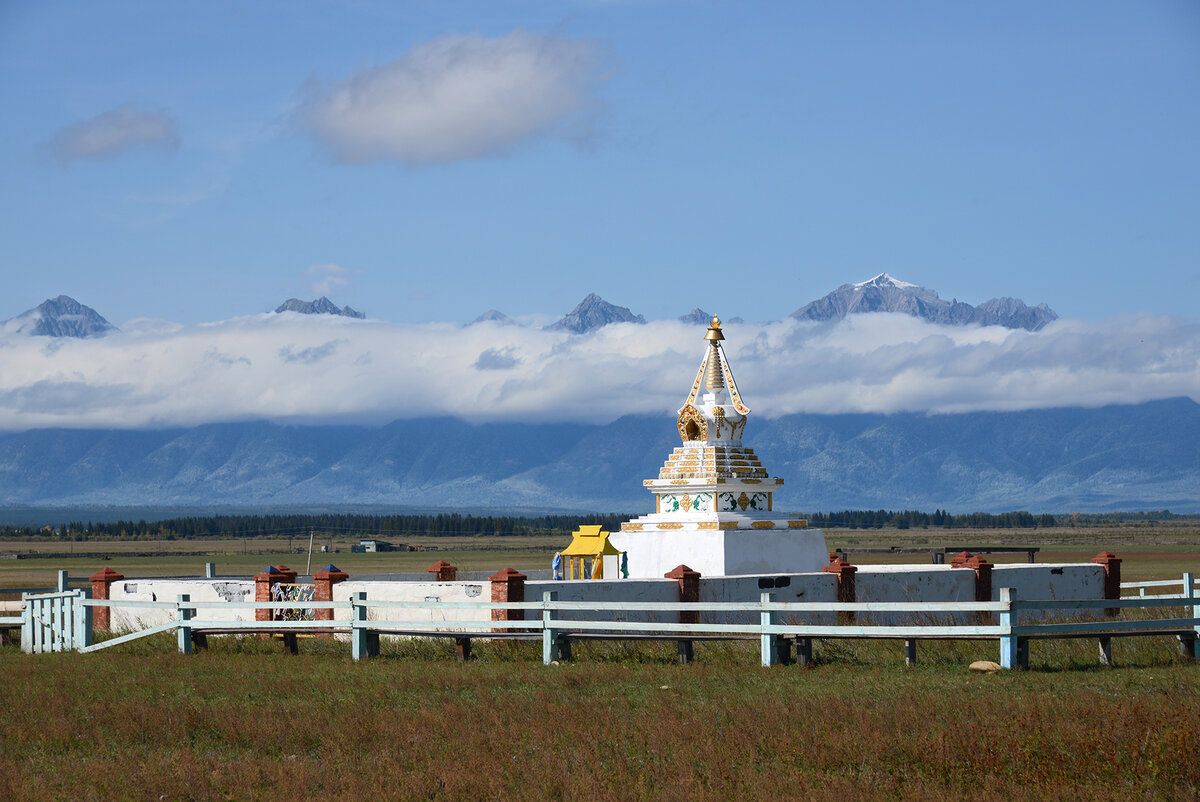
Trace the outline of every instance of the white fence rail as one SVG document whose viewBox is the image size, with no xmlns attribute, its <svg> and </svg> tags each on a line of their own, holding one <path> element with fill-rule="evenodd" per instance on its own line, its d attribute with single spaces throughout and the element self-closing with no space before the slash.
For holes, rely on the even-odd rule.
<svg viewBox="0 0 1200 802">
<path fill-rule="evenodd" d="M 75 650 L 87 653 L 158 633 L 176 630 L 180 652 L 189 652 L 209 634 L 282 634 L 293 639 L 298 632 L 349 634 L 356 661 L 377 654 L 380 634 L 455 638 L 468 654 L 470 638 L 528 637 L 542 639 L 544 663 L 569 658 L 571 639 L 591 637 L 679 640 L 681 656 L 694 638 L 757 638 L 764 667 L 786 661 L 793 645 L 799 650 L 802 662 L 811 657 L 812 638 L 886 638 L 906 640 L 906 660 L 914 661 L 918 639 L 997 639 L 1000 649 L 1000 664 L 1007 669 L 1026 664 L 1029 639 L 1087 637 L 1099 640 L 1101 661 L 1111 661 L 1110 638 L 1131 635 L 1174 635 L 1186 655 L 1200 659 L 1200 599 L 1192 573 L 1178 581 L 1136 584 L 1132 587 L 1182 587 L 1182 593 L 1093 600 L 1021 600 L 1011 588 L 1000 589 L 1000 600 L 992 602 L 777 602 L 769 591 L 753 602 L 674 603 L 558 600 L 556 591 L 545 592 L 541 601 L 499 602 L 390 601 L 369 599 L 361 591 L 345 602 L 288 601 L 274 602 L 194 602 L 185 594 L 172 601 L 93 600 L 85 590 L 23 595 L 22 647 L 30 653 Z M 171 610 L 173 621 L 99 642 L 93 641 L 90 607 Z M 211 610 L 261 610 L 294 609 L 329 610 L 330 620 L 217 621 Z M 758 620 L 736 623 L 684 623 L 620 620 L 628 614 L 650 612 L 683 614 L 752 613 Z M 464 610 L 480 613 L 476 620 L 407 620 L 404 612 Z M 1175 608 L 1184 614 L 1175 616 L 1096 620 L 1093 612 L 1157 611 Z M 907 615 L 913 624 L 871 624 L 870 614 Z M 922 623 L 946 614 L 974 614 L 975 623 Z M 823 613 L 842 623 L 795 623 L 792 615 Z M 1048 620 L 1048 614 L 1093 613 L 1085 621 Z M 563 618 L 562 613 L 592 613 L 588 619 Z"/>
</svg>

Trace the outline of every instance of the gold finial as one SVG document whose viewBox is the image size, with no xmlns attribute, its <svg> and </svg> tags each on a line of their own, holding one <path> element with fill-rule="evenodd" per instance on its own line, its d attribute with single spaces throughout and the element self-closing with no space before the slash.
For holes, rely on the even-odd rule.
<svg viewBox="0 0 1200 802">
<path fill-rule="evenodd" d="M 705 336 L 705 339 L 714 343 L 724 339 L 721 329 L 721 323 L 718 317 L 714 315 L 710 324 L 708 331 Z"/>
</svg>

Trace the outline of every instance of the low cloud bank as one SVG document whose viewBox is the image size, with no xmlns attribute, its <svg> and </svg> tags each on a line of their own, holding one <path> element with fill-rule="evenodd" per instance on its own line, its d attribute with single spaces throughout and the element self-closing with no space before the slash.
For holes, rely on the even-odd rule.
<svg viewBox="0 0 1200 802">
<path fill-rule="evenodd" d="M 182 326 L 161 321 L 129 321 L 119 334 L 84 340 L 0 334 L 0 431 L 50 427 L 159 427 L 236 420 L 381 423 L 398 418 L 450 415 L 473 421 L 502 420 L 606 422 L 628 413 L 670 413 L 682 404 L 704 351 L 703 328 L 671 321 L 612 325 L 583 336 L 512 325 L 399 324 L 287 313 L 250 316 L 210 324 Z M 1097 321 L 1061 320 L 1036 333 L 992 327 L 945 327 L 897 314 L 856 315 L 834 325 L 795 321 L 727 326 L 726 351 L 746 402 L 758 414 L 925 411 L 938 413 L 1134 403 L 1184 395 L 1200 401 L 1200 321 L 1162 316 L 1126 316 Z"/>
</svg>

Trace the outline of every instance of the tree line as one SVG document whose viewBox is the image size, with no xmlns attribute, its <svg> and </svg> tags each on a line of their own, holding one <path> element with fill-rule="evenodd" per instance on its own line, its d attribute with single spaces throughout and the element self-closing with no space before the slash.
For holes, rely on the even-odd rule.
<svg viewBox="0 0 1200 802">
<path fill-rule="evenodd" d="M 619 530 L 621 522 L 631 517 L 620 513 L 576 515 L 510 516 L 478 516 L 453 513 L 393 515 L 336 514 L 285 514 L 191 516 L 153 521 L 120 520 L 113 522 L 72 521 L 58 526 L 34 527 L 0 527 L 0 537 L 75 540 L 143 540 L 217 538 L 300 537 L 313 533 L 326 536 L 383 539 L 405 537 L 566 535 L 583 524 L 599 524 L 608 531 Z"/>
<path fill-rule="evenodd" d="M 581 525 L 599 524 L 607 531 L 619 531 L 621 523 L 633 516 L 626 514 L 568 514 L 533 516 L 479 516 L 454 513 L 385 515 L 338 513 L 314 514 L 277 513 L 252 515 L 219 515 L 180 517 L 155 521 L 73 522 L 47 527 L 0 526 L 0 537 L 9 539 L 90 540 L 144 540 L 214 538 L 301 537 L 313 532 L 323 536 L 382 539 L 407 537 L 568 535 Z M 1198 515 L 1175 515 L 1166 510 L 1149 512 L 1034 514 L 1026 511 L 954 514 L 940 508 L 931 513 L 912 510 L 894 511 L 879 509 L 806 514 L 809 527 L 825 529 L 935 528 L 956 529 L 1017 529 L 1062 526 L 1086 526 L 1129 521 L 1153 523 L 1163 520 L 1196 519 Z"/>
</svg>

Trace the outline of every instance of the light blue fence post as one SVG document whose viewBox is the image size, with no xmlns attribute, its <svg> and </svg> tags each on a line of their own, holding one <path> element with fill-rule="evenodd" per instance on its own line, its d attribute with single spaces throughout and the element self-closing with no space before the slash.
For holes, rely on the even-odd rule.
<svg viewBox="0 0 1200 802">
<path fill-rule="evenodd" d="M 33 631 L 34 627 L 33 608 L 33 603 L 26 598 L 28 594 L 23 594 L 24 602 L 22 613 L 21 638 L 21 647 L 23 652 L 28 654 L 33 652 Z"/>
<path fill-rule="evenodd" d="M 350 602 L 352 607 L 352 655 L 354 660 L 358 661 L 370 656 L 368 650 L 366 625 L 368 609 L 364 603 L 366 599 L 366 592 L 359 591 L 352 594 Z"/>
<path fill-rule="evenodd" d="M 767 627 L 771 626 L 773 619 L 773 612 L 763 609 L 760 614 L 760 625 L 761 629 L 760 642 L 762 666 L 767 667 L 774 665 L 778 662 L 778 650 L 775 635 L 767 631 Z M 773 601 L 773 594 L 769 592 L 763 592 L 760 596 L 760 603 L 765 604 Z"/>
<path fill-rule="evenodd" d="M 547 605 L 542 608 L 543 642 L 543 661 L 545 665 L 549 665 L 555 660 L 559 658 L 558 633 L 552 626 L 553 612 Z M 558 591 L 544 591 L 542 597 L 545 606 L 549 603 L 558 599 Z"/>
<path fill-rule="evenodd" d="M 1181 639 L 1180 647 L 1185 656 L 1194 659 L 1200 659 L 1200 625 L 1196 625 L 1190 638 Z M 1194 575 L 1189 572 L 1183 574 L 1183 597 L 1193 601 L 1197 600 L 1195 589 Z M 1189 614 L 1194 618 L 1200 618 L 1200 605 L 1192 604 Z"/>
<path fill-rule="evenodd" d="M 188 623 L 194 616 L 194 610 L 190 605 L 190 594 L 179 594 L 177 598 L 177 629 L 178 649 L 180 653 L 189 654 L 193 652 L 192 629 Z"/>
<path fill-rule="evenodd" d="M 1003 628 L 1005 632 L 1000 638 L 1000 665 L 1006 669 L 1012 669 L 1018 665 L 1018 638 L 1011 633 L 1017 621 L 1017 611 L 1012 609 L 1011 604 L 1016 598 L 1017 594 L 1013 588 L 999 588 L 999 601 L 1009 605 L 1000 611 L 999 620 L 999 626 Z"/>
<path fill-rule="evenodd" d="M 74 602 L 74 635 L 75 641 L 74 648 L 78 650 L 93 645 L 92 608 L 85 606 L 84 602 L 91 597 L 91 589 L 78 589 L 76 593 L 76 598 Z"/>
</svg>

